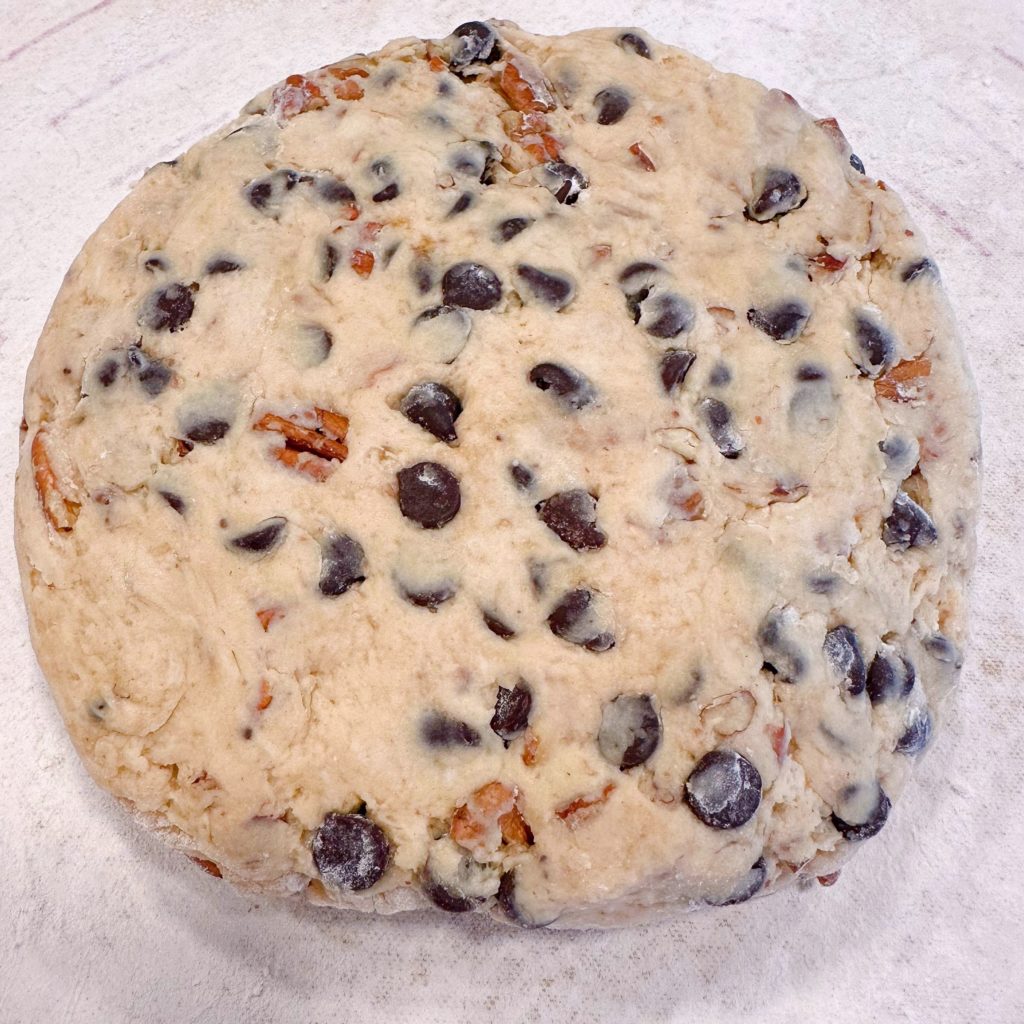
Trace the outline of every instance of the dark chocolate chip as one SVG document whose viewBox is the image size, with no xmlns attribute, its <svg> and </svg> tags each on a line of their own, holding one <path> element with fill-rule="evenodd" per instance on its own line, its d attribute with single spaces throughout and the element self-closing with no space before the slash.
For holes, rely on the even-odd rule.
<svg viewBox="0 0 1024 1024">
<path fill-rule="evenodd" d="M 601 125 L 614 125 L 621 121 L 631 107 L 631 100 L 624 90 L 614 87 L 609 87 L 598 92 L 594 98 L 594 104 L 597 109 L 597 123 Z"/>
<path fill-rule="evenodd" d="M 543 165 L 544 184 L 552 193 L 560 204 L 571 205 L 576 203 L 582 190 L 589 188 L 589 181 L 578 168 L 560 161 L 552 161 Z"/>
<path fill-rule="evenodd" d="M 433 274 L 429 263 L 423 261 L 419 261 L 412 267 L 412 276 L 417 290 L 419 294 L 424 295 L 428 294 L 431 290 L 433 286 Z"/>
<path fill-rule="evenodd" d="M 597 397 L 596 390 L 588 379 L 578 371 L 553 363 L 541 363 L 531 369 L 528 376 L 530 382 L 543 391 L 549 391 L 560 400 L 562 404 L 571 409 L 578 410 L 595 402 Z"/>
<path fill-rule="evenodd" d="M 752 866 L 736 888 L 731 896 L 721 901 L 707 900 L 709 904 L 721 907 L 731 906 L 745 902 L 749 900 L 762 890 L 767 879 L 767 865 L 764 857 L 760 857 Z"/>
<path fill-rule="evenodd" d="M 840 581 L 839 577 L 831 573 L 825 572 L 819 572 L 808 577 L 807 584 L 809 590 L 814 594 L 824 595 L 833 593 Z"/>
<path fill-rule="evenodd" d="M 909 283 L 921 277 L 929 277 L 937 279 L 939 275 L 938 269 L 935 263 L 929 258 L 919 258 L 908 263 L 901 272 L 901 280 L 905 283 Z"/>
<path fill-rule="evenodd" d="M 802 363 L 797 369 L 795 373 L 796 380 L 802 382 L 812 382 L 828 380 L 828 371 L 823 367 L 814 364 L 806 363 Z"/>
<path fill-rule="evenodd" d="M 499 906 L 508 920 L 524 928 L 534 928 L 543 927 L 551 922 L 538 922 L 527 916 L 523 911 L 516 898 L 516 869 L 514 868 L 501 874 L 496 900 Z"/>
<path fill-rule="evenodd" d="M 651 696 L 647 694 L 620 694 L 604 706 L 597 741 L 599 750 L 604 759 L 624 771 L 645 763 L 654 753 L 660 743 L 661 733 L 661 724 Z"/>
<path fill-rule="evenodd" d="M 829 631 L 826 635 L 823 647 L 823 652 L 835 675 L 849 694 L 855 697 L 865 691 L 867 672 L 856 634 L 849 626 L 841 625 Z"/>
<path fill-rule="evenodd" d="M 371 163 L 369 170 L 371 175 L 381 180 L 388 180 L 393 177 L 394 169 L 392 162 L 386 158 L 378 158 Z"/>
<path fill-rule="evenodd" d="M 412 386 L 401 400 L 399 409 L 411 422 L 421 427 L 440 440 L 451 445 L 458 440 L 455 423 L 462 411 L 462 405 L 457 395 L 444 385 L 436 382 L 424 382 Z"/>
<path fill-rule="evenodd" d="M 611 649 L 615 644 L 615 638 L 611 632 L 601 630 L 593 605 L 594 594 L 589 590 L 581 588 L 567 592 L 561 597 L 548 617 L 547 622 L 552 633 L 564 640 L 598 653 Z"/>
<path fill-rule="evenodd" d="M 204 444 L 213 444 L 219 441 L 227 434 L 231 427 L 231 423 L 218 417 L 209 417 L 191 421 L 191 425 L 185 430 L 185 437 L 192 442 Z"/>
<path fill-rule="evenodd" d="M 717 829 L 731 829 L 743 826 L 754 816 L 760 804 L 762 780 L 756 768 L 742 755 L 728 748 L 720 748 L 708 752 L 702 757 L 686 780 L 683 795 L 688 806 L 705 825 Z"/>
<path fill-rule="evenodd" d="M 248 553 L 268 553 L 280 543 L 286 530 L 287 520 L 279 516 L 266 519 L 250 530 L 231 538 L 229 544 L 235 550 Z"/>
<path fill-rule="evenodd" d="M 863 174 L 865 173 L 865 167 L 861 159 L 857 154 L 851 153 L 849 160 L 850 164 L 858 173 Z"/>
<path fill-rule="evenodd" d="M 792 613 L 783 608 L 772 608 L 758 627 L 757 640 L 762 654 L 770 671 L 776 674 L 783 683 L 798 683 L 807 671 L 807 659 L 800 647 L 789 635 L 788 620 Z"/>
<path fill-rule="evenodd" d="M 632 52 L 638 56 L 647 59 L 651 59 L 651 51 L 648 43 L 638 32 L 624 32 L 618 36 L 616 42 L 619 47 L 628 52 Z"/>
<path fill-rule="evenodd" d="M 442 295 L 445 305 L 480 310 L 490 309 L 497 305 L 503 295 L 501 282 L 494 272 L 485 266 L 471 262 L 463 262 L 450 267 L 445 273 L 442 279 Z"/>
<path fill-rule="evenodd" d="M 330 812 L 314 834 L 311 846 L 313 860 L 322 879 L 330 885 L 351 891 L 360 891 L 371 887 L 384 875 L 390 863 L 391 851 L 389 842 L 383 831 L 367 817 L 361 815 Z"/>
<path fill-rule="evenodd" d="M 670 350 L 661 358 L 660 369 L 660 376 L 663 388 L 666 394 L 671 394 L 681 388 L 690 369 L 696 357 L 694 352 L 687 350 Z"/>
<path fill-rule="evenodd" d="M 925 749 L 931 739 L 932 731 L 932 719 L 927 709 L 922 707 L 911 711 L 908 723 L 904 731 L 896 743 L 895 752 L 911 755 L 917 755 Z"/>
<path fill-rule="evenodd" d="M 333 347 L 333 335 L 319 324 L 304 325 L 303 330 L 308 342 L 307 352 L 309 365 L 319 365 L 327 359 Z"/>
<path fill-rule="evenodd" d="M 479 21 L 471 21 L 458 26 L 452 34 L 456 42 L 449 63 L 451 69 L 460 70 L 474 63 L 492 63 L 501 57 L 502 51 L 497 34 L 490 25 Z"/>
<path fill-rule="evenodd" d="M 776 168 L 767 168 L 755 174 L 755 188 L 756 198 L 745 208 L 745 214 L 748 219 L 763 223 L 777 219 L 802 206 L 807 201 L 807 193 L 800 179 L 792 171 Z"/>
<path fill-rule="evenodd" d="M 870 316 L 858 312 L 853 318 L 854 336 L 857 352 L 854 362 L 863 376 L 874 378 L 888 368 L 894 357 L 895 342 L 891 333 Z"/>
<path fill-rule="evenodd" d="M 433 529 L 443 527 L 455 517 L 461 507 L 461 493 L 458 479 L 445 467 L 435 462 L 420 462 L 397 473 L 398 485 L 398 504 L 403 515 L 424 528 Z"/>
<path fill-rule="evenodd" d="M 584 489 L 573 489 L 552 495 L 535 506 L 541 521 L 564 542 L 576 551 L 596 550 L 604 547 L 608 538 L 597 525 L 597 499 Z"/>
<path fill-rule="evenodd" d="M 450 164 L 456 173 L 471 177 L 486 185 L 493 184 L 495 168 L 501 163 L 501 153 L 490 141 L 476 141 L 457 149 Z"/>
<path fill-rule="evenodd" d="M 430 711 L 422 717 L 419 727 L 419 734 L 422 742 L 429 746 L 442 748 L 465 747 L 475 747 L 480 745 L 481 739 L 478 731 L 465 722 L 451 717 L 437 711 Z"/>
<path fill-rule="evenodd" d="M 879 649 L 874 658 L 867 676 L 866 687 L 871 703 L 876 704 L 908 696 L 912 692 L 916 679 L 916 672 L 912 663 L 905 657 L 891 650 L 887 651 Z"/>
<path fill-rule="evenodd" d="M 457 199 L 449 211 L 448 215 L 449 217 L 457 215 L 467 210 L 474 200 L 474 196 L 468 192 L 463 192 Z"/>
<path fill-rule="evenodd" d="M 246 266 L 241 260 L 235 257 L 226 256 L 215 257 L 208 261 L 203 271 L 209 275 L 214 275 L 225 274 L 240 271 Z"/>
<path fill-rule="evenodd" d="M 321 594 L 328 597 L 336 597 L 346 593 L 349 589 L 365 580 L 365 557 L 363 547 L 350 536 L 342 534 L 330 534 L 321 541 L 321 566 L 318 587 Z"/>
<path fill-rule="evenodd" d="M 927 636 L 922 639 L 922 644 L 925 650 L 934 658 L 940 662 L 950 665 L 956 670 L 961 669 L 963 663 L 962 654 L 953 642 L 947 637 L 941 633 L 936 632 Z"/>
<path fill-rule="evenodd" d="M 158 255 L 154 255 L 149 257 L 145 260 L 143 265 L 145 269 L 151 273 L 162 272 L 169 269 L 169 262 L 164 258 Z"/>
<path fill-rule="evenodd" d="M 267 176 L 250 183 L 245 190 L 245 194 L 248 201 L 254 208 L 262 212 L 266 210 L 270 203 L 273 196 L 274 184 L 272 176 Z"/>
<path fill-rule="evenodd" d="M 521 680 L 512 690 L 499 685 L 494 708 L 494 713 L 490 721 L 490 728 L 501 739 L 506 747 L 527 728 L 532 704 L 532 694 L 530 688 Z"/>
<path fill-rule="evenodd" d="M 654 262 L 641 260 L 627 265 L 620 273 L 618 277 L 619 283 L 627 293 L 637 284 L 650 284 L 651 280 L 664 272 L 664 268 Z"/>
<path fill-rule="evenodd" d="M 695 317 L 691 304 L 677 293 L 648 288 L 644 288 L 627 296 L 627 306 L 635 322 L 651 336 L 659 339 L 670 340 L 692 329 Z"/>
<path fill-rule="evenodd" d="M 326 282 L 331 280 L 335 272 L 339 258 L 339 253 L 337 247 L 331 242 L 325 240 L 322 244 L 320 255 L 320 271 L 322 280 Z"/>
<path fill-rule="evenodd" d="M 732 372 L 726 364 L 719 362 L 712 369 L 708 377 L 708 385 L 712 387 L 723 387 L 731 382 L 732 378 Z"/>
<path fill-rule="evenodd" d="M 485 624 L 490 631 L 497 636 L 502 639 L 508 640 L 517 636 L 515 630 L 500 619 L 495 614 L 486 611 L 482 611 L 482 617 Z"/>
<path fill-rule="evenodd" d="M 183 498 L 173 492 L 165 490 L 161 490 L 157 492 L 173 510 L 180 515 L 184 516 L 186 512 L 186 504 Z"/>
<path fill-rule="evenodd" d="M 147 296 L 143 303 L 137 318 L 139 325 L 155 331 L 163 331 L 178 332 L 185 326 L 193 315 L 194 307 L 193 291 L 189 286 L 176 282 L 165 287 L 156 289 Z"/>
<path fill-rule="evenodd" d="M 452 913 L 463 913 L 473 910 L 483 899 L 468 896 L 452 888 L 429 876 L 425 876 L 421 881 L 422 891 L 432 903 L 442 910 Z"/>
<path fill-rule="evenodd" d="M 724 403 L 715 398 L 705 397 L 700 402 L 698 407 L 705 424 L 720 453 L 727 459 L 734 459 L 739 457 L 745 448 L 745 444 L 733 425 L 730 409 Z"/>
<path fill-rule="evenodd" d="M 871 837 L 877 834 L 885 824 L 892 804 L 880 785 L 877 790 L 877 798 L 874 808 L 866 821 L 861 823 L 848 823 L 833 813 L 831 819 L 833 825 L 848 841 L 860 841 Z"/>
<path fill-rule="evenodd" d="M 528 264 L 519 264 L 516 269 L 517 276 L 524 282 L 531 295 L 557 310 L 564 308 L 572 299 L 575 293 L 575 284 L 571 278 L 563 274 L 543 270 Z"/>
<path fill-rule="evenodd" d="M 802 334 L 811 312 L 804 303 L 797 301 L 789 301 L 770 307 L 759 309 L 752 308 L 747 311 L 747 319 L 750 324 L 773 339 L 782 343 L 791 342 Z"/>
<path fill-rule="evenodd" d="M 400 193 L 399 185 L 395 182 L 391 182 L 372 196 L 372 201 L 378 203 L 388 202 L 397 198 Z"/>
<path fill-rule="evenodd" d="M 152 398 L 161 394 L 169 384 L 173 376 L 172 372 L 161 360 L 150 357 L 139 347 L 132 347 L 127 350 L 126 359 L 129 371 L 145 393 Z"/>
<path fill-rule="evenodd" d="M 509 467 L 510 476 L 518 489 L 524 492 L 530 491 L 535 479 L 535 474 L 529 467 L 518 461 L 513 461 Z"/>
<path fill-rule="evenodd" d="M 901 489 L 895 496 L 890 514 L 883 522 L 881 536 L 885 544 L 900 551 L 904 551 L 912 547 L 921 547 L 933 544 L 938 540 L 938 533 L 933 521 L 927 512 Z"/>
<path fill-rule="evenodd" d="M 499 242 L 507 242 L 523 231 L 533 223 L 532 219 L 520 216 L 508 218 L 500 222 L 495 229 L 495 240 Z"/>
<path fill-rule="evenodd" d="M 316 185 L 317 193 L 327 202 L 342 204 L 355 203 L 355 195 L 352 189 L 342 180 L 332 175 L 320 175 L 317 179 Z"/>
<path fill-rule="evenodd" d="M 96 376 L 98 381 L 102 387 L 107 388 L 113 385 L 120 375 L 122 367 L 120 359 L 112 356 L 107 358 L 102 362 L 97 370 Z"/>
<path fill-rule="evenodd" d="M 413 588 L 404 584 L 400 587 L 403 598 L 415 606 L 427 609 L 432 612 L 436 612 L 441 605 L 450 600 L 456 595 L 457 591 L 455 584 L 450 581 L 443 581 L 433 586 L 422 588 Z"/>
</svg>

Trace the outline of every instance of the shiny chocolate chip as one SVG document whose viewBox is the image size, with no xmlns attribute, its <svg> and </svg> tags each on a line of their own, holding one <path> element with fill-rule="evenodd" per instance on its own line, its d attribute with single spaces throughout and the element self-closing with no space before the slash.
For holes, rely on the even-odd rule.
<svg viewBox="0 0 1024 1024">
<path fill-rule="evenodd" d="M 494 231 L 495 241 L 502 243 L 507 242 L 518 235 L 533 223 L 532 219 L 525 217 L 519 216 L 505 219 L 498 224 Z"/>
<path fill-rule="evenodd" d="M 925 547 L 937 542 L 938 532 L 930 514 L 901 489 L 895 496 L 890 514 L 883 522 L 881 536 L 886 545 L 903 552 L 912 547 Z"/>
<path fill-rule="evenodd" d="M 601 549 L 607 543 L 607 536 L 597 525 L 597 499 L 584 489 L 579 488 L 557 493 L 536 504 L 536 510 L 541 521 L 565 543 L 575 551 L 588 551 Z"/>
<path fill-rule="evenodd" d="M 745 447 L 744 441 L 733 425 L 731 411 L 727 405 L 715 398 L 706 397 L 700 400 L 698 408 L 707 429 L 720 453 L 727 459 L 735 459 L 741 455 Z"/>
<path fill-rule="evenodd" d="M 639 32 L 629 31 L 619 35 L 616 41 L 617 45 L 624 50 L 632 53 L 642 58 L 651 59 L 651 52 L 649 44 Z"/>
<path fill-rule="evenodd" d="M 229 546 L 237 551 L 254 554 L 266 554 L 275 548 L 283 539 L 288 521 L 283 517 L 278 516 L 266 519 L 253 528 L 235 536 L 229 540 Z"/>
<path fill-rule="evenodd" d="M 517 278 L 524 283 L 529 294 L 533 297 L 556 310 L 561 310 L 571 301 L 575 293 L 575 284 L 571 278 L 561 273 L 542 269 L 529 264 L 519 264 L 516 269 Z"/>
<path fill-rule="evenodd" d="M 911 661 L 891 648 L 881 648 L 875 655 L 867 675 L 866 689 L 872 705 L 908 697 L 913 690 L 916 679 L 916 671 Z"/>
<path fill-rule="evenodd" d="M 613 633 L 603 628 L 594 593 L 587 589 L 581 588 L 564 593 L 546 620 L 552 633 L 562 639 L 596 653 L 604 652 L 615 646 L 615 639 Z"/>
<path fill-rule="evenodd" d="M 869 314 L 858 313 L 853 316 L 853 330 L 855 349 L 854 363 L 862 375 L 871 378 L 876 378 L 891 365 L 894 357 L 895 342 L 891 333 Z"/>
<path fill-rule="evenodd" d="M 435 529 L 443 527 L 455 517 L 461 507 L 461 493 L 458 479 L 446 467 L 434 462 L 420 462 L 397 473 L 398 487 L 398 502 L 402 515 L 426 529 Z"/>
<path fill-rule="evenodd" d="M 777 220 L 783 216 L 801 207 L 807 200 L 807 192 L 801 180 L 791 171 L 778 168 L 764 168 L 754 176 L 754 199 L 746 206 L 745 213 L 748 219 L 762 223 Z"/>
<path fill-rule="evenodd" d="M 631 107 L 631 100 L 625 91 L 616 87 L 609 87 L 598 92 L 594 98 L 594 105 L 597 110 L 597 123 L 604 126 L 616 124 L 621 121 Z"/>
<path fill-rule="evenodd" d="M 354 586 L 365 581 L 365 557 L 363 547 L 350 536 L 343 534 L 330 534 L 321 541 L 321 566 L 318 587 L 320 593 L 327 597 L 336 597 L 345 593 Z"/>
<path fill-rule="evenodd" d="M 867 671 L 856 634 L 849 626 L 839 625 L 826 633 L 823 650 L 826 660 L 835 676 L 846 691 L 852 696 L 857 696 L 864 692 L 867 679 Z"/>
<path fill-rule="evenodd" d="M 514 638 L 516 634 L 515 630 L 495 614 L 487 611 L 482 611 L 482 617 L 485 625 L 492 633 L 502 639 L 506 640 Z"/>
<path fill-rule="evenodd" d="M 491 26 L 482 21 L 471 21 L 458 26 L 452 34 L 454 46 L 449 62 L 450 67 L 455 70 L 461 70 L 473 63 L 492 63 L 501 57 L 502 51 L 497 34 Z"/>
<path fill-rule="evenodd" d="M 664 392 L 670 395 L 681 389 L 688 373 L 696 357 L 694 352 L 687 350 L 673 350 L 668 351 L 662 358 L 660 364 L 660 377 Z"/>
<path fill-rule="evenodd" d="M 542 165 L 541 178 L 544 184 L 560 204 L 567 205 L 575 205 L 582 191 L 589 187 L 589 181 L 586 177 L 578 168 L 560 161 L 552 161 Z"/>
<path fill-rule="evenodd" d="M 221 440 L 231 430 L 231 423 L 219 417 L 200 417 L 190 421 L 185 431 L 185 437 L 190 441 L 202 444 L 214 444 Z"/>
<path fill-rule="evenodd" d="M 458 439 L 455 423 L 462 412 L 462 405 L 458 396 L 445 385 L 435 382 L 423 382 L 412 386 L 401 400 L 399 408 L 403 415 L 412 422 L 447 444 L 454 444 Z"/>
<path fill-rule="evenodd" d="M 525 682 L 520 681 L 511 689 L 499 685 L 494 708 L 494 713 L 490 721 L 490 729 L 503 740 L 504 745 L 507 749 L 511 742 L 524 732 L 529 723 L 529 717 L 532 706 L 532 692 Z"/>
<path fill-rule="evenodd" d="M 431 586 L 422 586 L 400 585 L 400 589 L 404 599 L 414 606 L 426 609 L 431 612 L 436 612 L 440 606 L 455 597 L 458 589 L 453 582 L 445 580 Z"/>
<path fill-rule="evenodd" d="M 803 331 L 810 316 L 810 311 L 804 303 L 797 301 L 790 301 L 759 309 L 752 308 L 747 311 L 748 323 L 774 340 L 784 344 L 789 343 L 797 339 Z"/>
<path fill-rule="evenodd" d="M 500 302 L 502 295 L 502 287 L 501 282 L 495 273 L 487 267 L 473 262 L 461 262 L 449 268 L 442 277 L 442 295 L 445 305 L 478 310 L 489 310 Z"/>
<path fill-rule="evenodd" d="M 879 785 L 876 799 L 873 809 L 865 821 L 857 823 L 850 823 L 842 819 L 835 812 L 831 816 L 832 824 L 847 841 L 860 841 L 872 837 L 878 833 L 886 823 L 891 806 L 891 801 Z"/>
<path fill-rule="evenodd" d="M 597 398 L 596 390 L 589 380 L 578 371 L 555 363 L 542 363 L 532 367 L 527 378 L 538 388 L 543 391 L 548 391 L 566 407 L 573 410 L 579 410 L 595 402 Z"/>
</svg>

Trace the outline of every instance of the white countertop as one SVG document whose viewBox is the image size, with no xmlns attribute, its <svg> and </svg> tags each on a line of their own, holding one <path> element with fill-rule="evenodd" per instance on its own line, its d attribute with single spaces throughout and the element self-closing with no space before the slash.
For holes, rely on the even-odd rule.
<svg viewBox="0 0 1024 1024">
<path fill-rule="evenodd" d="M 1024 571 L 1024 456 L 1024 7 L 1019 0 L 694 0 L 574 4 L 508 0 L 502 5 L 325 0 L 0 0 L 0 182 L 0 613 L 5 667 L 0 675 L 0 1022 L 174 1023 L 321 1022 L 669 1022 L 1017 1024 L 1024 1019 Z M 235 114 L 251 96 L 281 77 L 405 35 L 441 36 L 463 21 L 492 13 L 537 31 L 560 32 L 595 24 L 636 24 L 719 65 L 789 91 L 818 116 L 835 115 L 866 166 L 900 192 L 931 242 L 969 349 L 984 407 L 986 494 L 974 604 L 974 646 L 936 744 L 882 835 L 863 848 L 837 884 L 649 928 L 613 933 L 521 933 L 442 914 L 380 920 L 240 897 L 137 828 L 88 779 L 70 745 L 31 652 L 11 545 L 11 491 L 24 371 L 63 273 L 81 245 L 148 165 L 175 154 Z"/>
</svg>

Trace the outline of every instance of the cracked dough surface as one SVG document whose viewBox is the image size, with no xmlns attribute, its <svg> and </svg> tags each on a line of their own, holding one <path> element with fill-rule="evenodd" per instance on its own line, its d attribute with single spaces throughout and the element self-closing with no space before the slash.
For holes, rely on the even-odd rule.
<svg viewBox="0 0 1024 1024">
<path fill-rule="evenodd" d="M 430 905 L 557 927 L 627 923 L 677 908 L 731 902 L 836 871 L 859 840 L 879 830 L 926 743 L 960 663 L 977 497 L 977 413 L 968 369 L 929 251 L 893 192 L 863 172 L 834 121 L 816 121 L 790 98 L 631 31 L 594 30 L 548 39 L 498 21 L 436 42 L 408 40 L 284 82 L 251 102 L 237 121 L 147 174 L 86 245 L 65 279 L 29 371 L 16 502 L 18 547 L 35 649 L 76 746 L 94 778 L 208 869 L 245 888 L 380 912 Z"/>
</svg>

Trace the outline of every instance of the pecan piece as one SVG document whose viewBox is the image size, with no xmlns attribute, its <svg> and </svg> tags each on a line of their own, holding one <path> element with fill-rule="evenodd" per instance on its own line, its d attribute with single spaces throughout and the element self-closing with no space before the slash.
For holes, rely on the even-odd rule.
<svg viewBox="0 0 1024 1024">
<path fill-rule="evenodd" d="M 533 841 L 532 832 L 518 808 L 519 789 L 497 781 L 492 781 L 479 788 L 454 812 L 449 832 L 451 839 L 464 848 L 481 855 L 493 854 L 502 843 L 532 845 Z"/>
<path fill-rule="evenodd" d="M 514 59 L 509 59 L 500 75 L 499 86 L 512 108 L 518 111 L 537 111 L 544 112 L 554 110 L 556 105 L 551 89 L 540 70 L 522 58 L 518 58 L 518 62 Z"/>
<path fill-rule="evenodd" d="M 607 800 L 616 787 L 614 783 L 609 782 L 603 788 L 599 794 L 582 796 L 578 797 L 554 811 L 555 815 L 571 829 L 575 829 L 582 823 L 592 817 Z"/>
<path fill-rule="evenodd" d="M 656 166 L 650 157 L 641 146 L 639 142 L 635 142 L 629 148 L 629 152 L 633 154 L 639 164 L 645 171 L 652 172 L 656 171 Z"/>
<path fill-rule="evenodd" d="M 901 361 L 875 381 L 875 392 L 877 397 L 896 402 L 912 402 L 919 398 L 926 384 L 926 378 L 931 374 L 931 361 L 924 356 L 913 359 Z"/>
<path fill-rule="evenodd" d="M 272 111 L 278 118 L 289 119 L 299 114 L 327 106 L 327 102 L 318 86 L 304 76 L 296 74 L 290 76 L 274 89 L 272 96 Z"/>
<path fill-rule="evenodd" d="M 72 531 L 79 514 L 81 503 L 74 500 L 66 494 L 57 475 L 52 466 L 46 446 L 46 428 L 40 428 L 35 435 L 31 447 L 31 460 L 35 485 L 46 520 L 55 531 L 67 533 Z"/>
<path fill-rule="evenodd" d="M 333 411 L 316 407 L 312 410 L 316 421 L 316 428 L 307 427 L 273 413 L 267 413 L 253 425 L 252 430 L 274 432 L 284 435 L 285 447 L 274 450 L 273 456 L 285 465 L 303 472 L 321 482 L 329 475 L 330 467 L 311 460 L 308 456 L 315 456 L 321 460 L 342 462 L 347 458 L 348 449 L 344 441 L 348 427 L 348 418 Z"/>
</svg>

